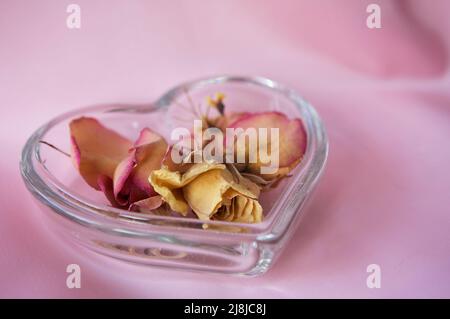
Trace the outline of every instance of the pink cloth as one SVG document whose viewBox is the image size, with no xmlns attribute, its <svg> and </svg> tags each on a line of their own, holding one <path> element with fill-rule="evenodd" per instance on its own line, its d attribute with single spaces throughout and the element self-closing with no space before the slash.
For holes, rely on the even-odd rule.
<svg viewBox="0 0 450 319">
<path fill-rule="evenodd" d="M 0 100 L 2 104 L 0 177 L 0 297 L 276 297 L 450 297 L 450 110 L 448 61 L 450 44 L 449 1 L 398 1 L 376 0 L 320 1 L 320 6 L 314 1 L 137 1 L 75 0 L 81 7 L 82 26 L 79 30 L 66 28 L 66 1 L 24 1 L 0 1 Z M 317 108 L 325 122 L 330 137 L 330 155 L 327 170 L 300 227 L 275 267 L 264 276 L 250 279 L 167 271 L 129 265 L 64 245 L 46 229 L 31 195 L 25 189 L 18 170 L 20 152 L 29 134 L 51 117 L 80 106 L 105 102 L 148 102 L 180 81 L 221 73 L 267 76 L 294 87 Z M 366 5 L 377 2 L 382 8 L 382 29 L 366 28 Z M 67 289 L 65 267 L 72 263 L 80 264 L 82 272 L 82 289 Z M 381 289 L 368 289 L 366 266 L 373 263 L 381 265 Z"/>
</svg>

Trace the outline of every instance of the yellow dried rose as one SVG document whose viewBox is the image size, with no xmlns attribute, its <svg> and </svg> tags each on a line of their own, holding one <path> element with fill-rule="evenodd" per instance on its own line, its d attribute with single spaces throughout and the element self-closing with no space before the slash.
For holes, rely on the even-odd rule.
<svg viewBox="0 0 450 319">
<path fill-rule="evenodd" d="M 262 214 L 263 210 L 262 207 L 257 200 L 248 197 L 242 196 L 237 192 L 232 191 L 225 195 L 225 200 L 222 205 L 212 219 L 217 220 L 233 222 L 252 223 L 262 222 Z"/>
<path fill-rule="evenodd" d="M 166 167 L 153 171 L 149 180 L 155 191 L 162 196 L 163 200 L 168 203 L 171 209 L 186 216 L 190 206 L 200 220 L 219 220 L 248 223 L 260 222 L 262 219 L 262 206 L 257 202 L 260 192 L 260 188 L 256 184 L 249 180 L 240 176 L 233 175 L 224 164 L 219 164 L 203 162 L 204 163 L 193 164 L 184 174 L 177 171 L 171 171 Z"/>
</svg>

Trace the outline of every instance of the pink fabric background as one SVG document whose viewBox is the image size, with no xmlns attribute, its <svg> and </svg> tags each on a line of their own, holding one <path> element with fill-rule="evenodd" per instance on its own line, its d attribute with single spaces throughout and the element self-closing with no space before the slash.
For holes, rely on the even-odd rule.
<svg viewBox="0 0 450 319">
<path fill-rule="evenodd" d="M 76 0 L 82 11 L 82 28 L 70 31 L 65 25 L 67 1 L 8 1 L 0 1 L 0 100 L 1 104 L 0 211 L 0 297 L 249 297 L 364 297 L 450 297 L 450 82 L 448 68 L 450 41 L 449 1 L 389 1 L 385 0 L 309 1 L 136 1 Z M 18 170 L 20 150 L 31 132 L 51 117 L 80 106 L 106 102 L 149 102 L 172 85 L 181 81 L 220 73 L 267 76 L 292 86 L 317 107 L 327 127 L 331 146 L 327 171 L 300 227 L 275 268 L 263 277 L 248 279 L 165 271 L 128 265 L 63 245 L 44 229 L 37 206 L 23 184 Z M 366 7 L 372 1 L 382 7 L 382 30 L 370 30 L 365 25 Z M 78 263 L 82 270 L 82 288 L 69 290 L 66 286 L 66 265 Z M 382 272 L 381 289 L 366 288 L 366 266 L 373 263 L 380 264 Z"/>
</svg>

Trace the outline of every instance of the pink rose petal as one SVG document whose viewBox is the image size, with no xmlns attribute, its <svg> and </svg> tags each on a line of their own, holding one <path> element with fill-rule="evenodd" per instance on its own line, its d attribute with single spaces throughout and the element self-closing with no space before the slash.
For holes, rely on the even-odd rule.
<svg viewBox="0 0 450 319">
<path fill-rule="evenodd" d="M 130 205 L 129 210 L 135 212 L 149 212 L 160 207 L 163 203 L 162 197 L 158 195 L 156 195 L 133 203 Z"/>
<path fill-rule="evenodd" d="M 244 114 L 233 122 L 228 127 L 245 129 L 250 128 L 266 128 L 270 130 L 272 128 L 279 128 L 279 167 L 282 168 L 286 167 L 291 168 L 296 165 L 303 156 L 306 150 L 307 140 L 306 132 L 302 122 L 300 119 L 290 119 L 285 115 L 279 112 L 265 112 L 261 113 L 250 113 Z M 260 163 L 250 164 L 248 166 L 251 172 L 258 173 L 260 170 Z M 267 149 L 270 149 L 269 144 Z"/>
<path fill-rule="evenodd" d="M 120 162 L 128 155 L 128 151 L 132 146 L 131 142 L 117 133 L 105 127 L 93 118 L 82 117 L 72 121 L 70 125 L 71 143 L 72 141 L 71 155 L 75 164 L 84 180 L 93 188 L 99 189 L 98 180 L 99 176 L 103 175 L 113 179 L 115 169 Z"/>
</svg>

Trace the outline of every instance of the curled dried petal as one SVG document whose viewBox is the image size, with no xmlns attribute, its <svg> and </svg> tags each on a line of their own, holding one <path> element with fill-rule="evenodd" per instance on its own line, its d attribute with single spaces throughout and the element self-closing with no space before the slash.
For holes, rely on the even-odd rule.
<svg viewBox="0 0 450 319">
<path fill-rule="evenodd" d="M 163 201 L 161 196 L 157 195 L 151 197 L 143 199 L 139 201 L 135 202 L 130 205 L 129 210 L 135 212 L 150 212 L 159 208 L 163 205 L 164 201 Z"/>
<path fill-rule="evenodd" d="M 261 128 L 267 128 L 269 133 L 272 128 L 278 129 L 279 133 L 279 140 L 277 145 L 272 145 L 270 137 L 267 143 L 258 143 L 258 151 L 257 149 L 258 158 L 255 163 L 248 162 L 245 171 L 248 173 L 259 175 L 268 180 L 278 179 L 289 173 L 301 160 L 306 150 L 307 140 L 306 133 L 301 119 L 290 119 L 284 114 L 277 112 L 265 112 L 261 113 L 246 113 L 237 118 L 234 122 L 229 124 L 228 127 L 245 129 L 252 128 L 260 129 Z M 272 174 L 262 174 L 260 169 L 264 166 L 259 155 L 262 153 L 271 154 L 276 150 L 279 156 L 278 161 L 278 170 Z M 249 148 L 245 144 L 245 151 L 248 157 Z M 263 144 L 263 150 L 261 147 Z"/>
<path fill-rule="evenodd" d="M 153 171 L 149 179 L 150 182 L 156 192 L 161 195 L 164 200 L 170 205 L 171 209 L 183 215 L 188 214 L 189 206 L 184 198 L 182 188 L 191 182 L 200 175 L 211 170 L 221 170 L 225 169 L 225 165 L 219 164 L 200 163 L 192 166 L 183 174 L 176 171 L 171 171 L 166 167 Z"/>
<path fill-rule="evenodd" d="M 112 205 L 120 207 L 156 194 L 148 181 L 148 177 L 153 170 L 159 168 L 167 148 L 167 144 L 162 137 L 146 128 L 142 130 L 135 144 L 117 133 L 105 127 L 96 119 L 84 117 L 73 120 L 70 124 L 71 142 L 71 156 L 83 179 L 93 188 L 103 191 Z"/>
<path fill-rule="evenodd" d="M 105 127 L 93 118 L 82 117 L 72 121 L 70 125 L 71 143 L 72 141 L 71 155 L 83 179 L 92 187 L 99 190 L 98 179 L 101 176 L 106 176 L 113 180 L 114 172 L 117 166 L 128 154 L 129 149 L 132 147 L 132 142 L 113 131 Z"/>
<path fill-rule="evenodd" d="M 202 174 L 183 187 L 183 195 L 189 205 L 201 220 L 209 220 L 223 206 L 230 206 L 232 198 L 236 196 L 254 199 L 259 197 L 260 190 L 258 186 L 247 179 L 243 178 L 236 182 L 232 174 L 227 170 L 211 170 Z"/>
</svg>

